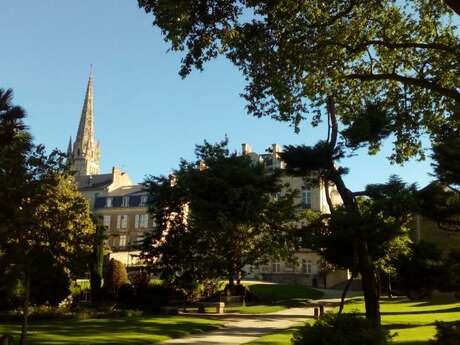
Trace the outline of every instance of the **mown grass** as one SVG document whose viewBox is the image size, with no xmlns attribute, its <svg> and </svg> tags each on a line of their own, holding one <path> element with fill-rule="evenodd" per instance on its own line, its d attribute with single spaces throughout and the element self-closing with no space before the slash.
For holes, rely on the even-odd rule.
<svg viewBox="0 0 460 345">
<path fill-rule="evenodd" d="M 393 339 L 394 343 L 408 345 L 423 345 L 428 344 L 428 340 L 432 338 L 436 332 L 434 323 L 437 321 L 455 321 L 460 319 L 460 301 L 445 297 L 441 297 L 420 301 L 412 301 L 405 298 L 381 299 L 382 324 L 390 329 L 391 332 L 396 335 Z M 362 298 L 357 299 L 352 299 L 345 307 L 345 312 L 354 311 L 364 313 L 364 303 Z"/>
<path fill-rule="evenodd" d="M 127 344 L 150 344 L 176 337 L 182 337 L 192 333 L 212 330 L 220 326 L 220 322 L 206 319 L 176 316 L 144 316 L 130 318 L 108 319 L 71 320 L 39 322 L 31 323 L 28 337 L 30 345 L 43 344 L 57 345 L 86 344 L 122 345 Z M 20 325 L 12 323 L 0 323 L 0 334 L 11 334 L 18 344 Z"/>
<path fill-rule="evenodd" d="M 447 322 L 460 320 L 460 301 L 444 297 L 421 301 L 412 301 L 405 298 L 381 299 L 382 322 L 384 326 L 389 328 L 392 334 L 395 334 L 392 343 L 402 345 L 427 345 L 429 339 L 433 338 L 436 331 L 434 326 L 435 321 L 443 321 Z M 251 345 L 289 345 L 292 334 L 296 328 L 291 328 L 279 333 L 268 335 L 260 338 L 250 343 Z M 350 300 L 345 307 L 345 312 L 352 312 L 364 313 L 364 303 L 362 298 L 356 298 Z"/>
</svg>

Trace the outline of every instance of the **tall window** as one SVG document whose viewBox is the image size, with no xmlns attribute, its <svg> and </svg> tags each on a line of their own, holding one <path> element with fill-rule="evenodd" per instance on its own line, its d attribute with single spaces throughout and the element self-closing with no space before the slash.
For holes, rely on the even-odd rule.
<svg viewBox="0 0 460 345">
<path fill-rule="evenodd" d="M 307 209 L 311 208 L 312 200 L 312 194 L 310 190 L 305 190 L 302 192 L 302 196 L 301 203 L 302 208 Z"/>
<path fill-rule="evenodd" d="M 135 228 L 147 228 L 148 226 L 148 222 L 149 218 L 148 214 L 139 214 L 135 215 Z"/>
<path fill-rule="evenodd" d="M 109 215 L 104 215 L 103 218 L 103 225 L 108 229 L 110 228 L 111 218 L 111 216 Z"/>
<path fill-rule="evenodd" d="M 140 228 L 147 228 L 148 226 L 148 221 L 149 217 L 148 214 L 141 214 L 140 217 Z"/>
<path fill-rule="evenodd" d="M 273 262 L 272 265 L 272 271 L 275 273 L 279 273 L 281 270 L 281 266 L 280 262 Z"/>
<path fill-rule="evenodd" d="M 129 207 L 129 198 L 128 196 L 124 196 L 122 199 L 122 207 Z"/>
<path fill-rule="evenodd" d="M 126 235 L 120 235 L 119 240 L 119 246 L 122 247 L 126 247 L 126 241 L 127 243 Z"/>
<path fill-rule="evenodd" d="M 117 218 L 117 228 L 120 229 L 126 229 L 127 227 L 128 219 L 128 215 L 118 215 Z"/>
<path fill-rule="evenodd" d="M 302 259 L 302 272 L 307 274 L 311 274 L 312 272 L 312 264 L 311 260 L 308 260 Z"/>
<path fill-rule="evenodd" d="M 142 195 L 140 201 L 140 207 L 145 207 L 147 204 L 148 199 L 148 195 Z"/>
<path fill-rule="evenodd" d="M 110 208 L 112 207 L 112 203 L 113 199 L 111 197 L 107 197 L 106 200 L 106 208 Z"/>
</svg>

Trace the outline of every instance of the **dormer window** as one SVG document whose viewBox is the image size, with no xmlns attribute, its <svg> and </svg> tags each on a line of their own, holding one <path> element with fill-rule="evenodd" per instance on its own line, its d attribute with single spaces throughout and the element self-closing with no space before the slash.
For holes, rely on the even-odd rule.
<svg viewBox="0 0 460 345">
<path fill-rule="evenodd" d="M 109 197 L 107 198 L 106 199 L 106 203 L 105 207 L 108 208 L 114 207 L 112 205 L 113 198 Z"/>
<path fill-rule="evenodd" d="M 142 195 L 140 201 L 140 207 L 146 207 L 148 199 L 148 195 Z"/>
</svg>

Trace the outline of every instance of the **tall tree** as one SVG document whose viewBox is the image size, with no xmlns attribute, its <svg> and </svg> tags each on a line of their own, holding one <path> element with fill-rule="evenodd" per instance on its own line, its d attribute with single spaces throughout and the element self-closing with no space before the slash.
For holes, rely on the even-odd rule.
<svg viewBox="0 0 460 345">
<path fill-rule="evenodd" d="M 295 249 L 297 228 L 295 221 L 297 216 L 294 204 L 294 192 L 282 191 L 278 173 L 268 173 L 260 163 L 251 161 L 249 157 L 230 153 L 227 148 L 227 139 L 218 144 L 212 145 L 206 142 L 196 147 L 197 162 L 182 162 L 180 168 L 174 172 L 173 180 L 164 177 L 152 178 L 146 181 L 152 200 L 150 209 L 158 225 L 147 245 L 145 254 L 157 267 L 165 277 L 184 278 L 200 280 L 222 276 L 228 277 L 229 284 L 233 286 L 235 277 L 238 284 L 244 266 L 265 262 L 269 257 L 287 255 Z"/>
<path fill-rule="evenodd" d="M 201 70 L 206 62 L 223 54 L 241 71 L 248 82 L 243 95 L 247 101 L 249 113 L 258 117 L 269 116 L 277 120 L 290 122 L 297 131 L 302 121 L 309 116 L 313 126 L 322 120 L 324 107 L 328 108 L 328 119 L 331 129 L 327 139 L 313 148 L 322 153 L 326 186 L 332 181 L 336 186 L 347 208 L 356 209 L 356 198 L 343 182 L 341 169 L 336 168 L 333 163 L 344 154 L 338 139 L 338 121 L 347 127 L 343 135 L 348 146 L 354 148 L 368 146 L 370 154 L 378 153 L 382 140 L 392 134 L 394 138 L 392 161 L 403 162 L 413 156 L 424 157 L 420 134 L 427 133 L 435 139 L 453 128 L 458 128 L 460 116 L 459 66 L 460 44 L 452 18 L 455 3 L 441 0 L 371 1 L 339 0 L 322 2 L 309 0 L 263 1 L 248 1 L 194 0 L 190 1 L 138 0 L 139 6 L 154 16 L 154 24 L 159 26 L 173 50 L 185 52 L 180 72 L 184 78 L 195 68 Z M 377 286 L 366 243 L 363 236 L 356 243 L 363 278 L 367 317 L 379 321 Z M 304 157 L 310 156 L 303 148 L 299 148 Z"/>
<path fill-rule="evenodd" d="M 82 258 L 87 258 L 90 240 L 93 229 L 87 201 L 78 191 L 73 177 L 66 175 L 63 169 L 63 155 L 56 152 L 46 156 L 43 146 L 34 146 L 24 123 L 25 113 L 22 108 L 12 105 L 12 91 L 0 90 L 0 141 L 4 144 L 0 146 L 0 253 L 2 261 L 21 273 L 25 292 L 23 310 L 24 319 L 21 337 L 21 345 L 26 344 L 29 312 L 32 268 L 36 258 L 45 256 L 53 261 L 68 273 L 81 269 Z"/>
<path fill-rule="evenodd" d="M 310 114 L 314 124 L 320 119 L 320 112 L 328 97 L 333 97 L 339 115 L 344 121 L 353 122 L 366 102 L 378 100 L 388 113 L 388 127 L 395 137 L 392 159 L 400 163 L 413 155 L 424 156 L 420 135 L 427 132 L 436 137 L 447 126 L 457 127 L 460 116 L 460 68 L 458 61 L 460 54 L 460 43 L 455 25 L 459 17 L 452 19 L 450 6 L 440 0 L 371 1 L 339 0 L 320 2 L 311 0 L 261 1 L 245 1 L 197 0 L 191 1 L 139 0 L 139 4 L 146 12 L 155 15 L 154 24 L 160 27 L 173 50 L 185 52 L 180 72 L 182 76 L 188 75 L 193 68 L 202 69 L 205 63 L 219 55 L 224 55 L 241 70 L 248 82 L 243 95 L 248 102 L 248 112 L 256 116 L 270 116 L 277 120 L 290 122 L 296 127 Z"/>
</svg>

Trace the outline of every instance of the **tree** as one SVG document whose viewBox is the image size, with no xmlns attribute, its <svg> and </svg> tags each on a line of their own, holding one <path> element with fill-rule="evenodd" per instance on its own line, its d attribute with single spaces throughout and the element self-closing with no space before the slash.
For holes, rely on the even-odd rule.
<svg viewBox="0 0 460 345">
<path fill-rule="evenodd" d="M 377 1 L 338 0 L 325 2 L 288 0 L 283 2 L 200 0 L 188 1 L 138 0 L 139 6 L 154 16 L 154 22 L 162 31 L 173 50 L 185 52 L 180 73 L 184 77 L 194 68 L 201 70 L 206 62 L 220 55 L 225 55 L 243 74 L 248 82 L 243 95 L 248 103 L 248 112 L 256 116 L 270 116 L 276 120 L 289 121 L 297 128 L 302 120 L 312 113 L 312 122 L 316 124 L 327 97 L 333 97 L 337 110 L 344 122 L 354 122 L 366 102 L 378 100 L 380 105 L 388 112 L 387 127 L 395 137 L 393 160 L 401 162 L 414 155 L 423 156 L 420 134 L 427 132 L 435 137 L 446 127 L 457 127 L 460 114 L 459 66 L 460 42 L 451 16 L 458 7 L 451 6 L 455 1 L 406 0 L 397 2 L 391 0 Z M 378 139 L 371 152 L 380 144 Z"/>
<path fill-rule="evenodd" d="M 433 145 L 433 153 L 432 157 L 434 161 L 432 165 L 433 165 L 436 175 L 440 181 L 448 185 L 454 190 L 460 193 L 460 137 L 459 132 L 455 132 L 445 138 L 441 141 L 435 142 Z"/>
<path fill-rule="evenodd" d="M 442 250 L 432 243 L 422 241 L 411 245 L 411 249 L 409 254 L 399 256 L 396 265 L 397 271 L 402 287 L 406 290 L 409 297 L 415 299 L 422 298 L 430 294 L 431 291 L 440 285 L 440 280 L 444 273 L 444 263 L 442 259 Z"/>
<path fill-rule="evenodd" d="M 330 128 L 327 140 L 313 147 L 298 147 L 298 159 L 312 158 L 312 153 L 321 153 L 323 177 L 326 186 L 334 182 L 346 207 L 353 212 L 357 207 L 355 195 L 346 187 L 341 176 L 344 171 L 335 167 L 333 163 L 345 155 L 342 144 L 338 140 L 338 121 L 344 126 L 343 139 L 350 148 L 368 146 L 370 154 L 378 153 L 382 140 L 392 134 L 394 138 L 394 150 L 391 159 L 399 164 L 414 156 L 424 157 L 420 134 L 427 133 L 434 139 L 457 127 L 460 116 L 459 67 L 460 43 L 450 16 L 458 9 L 452 1 L 407 0 L 403 2 L 342 0 L 322 2 L 289 0 L 284 2 L 200 0 L 189 1 L 139 0 L 139 6 L 155 16 L 154 25 L 159 26 L 173 50 L 185 52 L 180 73 L 184 78 L 194 68 L 201 70 L 206 62 L 220 55 L 226 56 L 243 74 L 248 83 L 243 96 L 248 102 L 248 112 L 258 117 L 269 116 L 277 120 L 290 122 L 297 131 L 310 113 L 313 126 L 322 120 L 324 107 L 328 108 L 327 117 Z M 360 262 L 366 306 L 366 317 L 380 321 L 375 274 L 364 236 L 358 236 L 356 243 L 356 254 Z M 298 160 L 292 167 L 308 164 Z"/>
<path fill-rule="evenodd" d="M 262 263 L 271 257 L 287 255 L 296 248 L 295 235 L 297 231 L 295 220 L 297 216 L 293 201 L 294 192 L 282 191 L 278 173 L 268 173 L 260 163 L 251 161 L 249 157 L 230 153 L 227 148 L 227 139 L 213 146 L 206 142 L 196 147 L 197 162 L 182 161 L 179 169 L 173 173 L 173 180 L 165 177 L 152 177 L 146 181 L 151 197 L 150 211 L 156 220 L 157 227 L 144 250 L 146 258 L 161 272 L 163 277 L 169 281 L 201 281 L 222 276 L 228 277 L 229 285 L 233 286 L 235 277 L 239 285 L 244 266 Z"/>
<path fill-rule="evenodd" d="M 63 155 L 56 151 L 47 156 L 42 145 L 35 146 L 24 123 L 25 113 L 23 109 L 12 105 L 12 91 L 0 90 L 0 173 L 0 251 L 1 261 L 19 273 L 24 287 L 24 298 L 23 311 L 24 319 L 21 337 L 21 344 L 26 344 L 31 289 L 32 273 L 37 258 L 44 256 L 60 267 L 68 274 L 80 269 L 86 262 L 93 225 L 90 218 L 88 202 L 78 191 L 72 176 L 67 175 L 63 169 Z"/>
<path fill-rule="evenodd" d="M 312 219 L 305 232 L 306 238 L 304 246 L 317 250 L 327 262 L 351 271 L 352 275 L 344 290 L 342 302 L 351 283 L 352 279 L 362 272 L 361 259 L 359 251 L 360 241 L 365 243 L 372 274 L 375 278 L 376 284 L 375 294 L 379 295 L 381 272 L 390 273 L 394 272 L 393 258 L 408 251 L 409 240 L 409 224 L 411 220 L 411 215 L 417 210 L 416 191 L 415 185 L 407 185 L 394 175 L 386 184 L 380 184 L 368 185 L 362 196 L 357 199 L 356 208 L 341 206 L 334 208 L 332 214 L 316 215 L 316 219 Z"/>
<path fill-rule="evenodd" d="M 90 264 L 90 279 L 91 297 L 93 304 L 100 295 L 102 284 L 103 273 L 104 253 L 104 241 L 106 237 L 105 233 L 107 228 L 102 224 L 100 219 L 93 217 L 93 222 L 95 225 L 95 232 L 93 238 L 92 250 Z"/>
<path fill-rule="evenodd" d="M 128 282 L 128 275 L 125 267 L 122 262 L 112 258 L 109 263 L 104 273 L 104 288 L 107 292 L 113 296 L 116 296 L 120 287 Z"/>
</svg>

